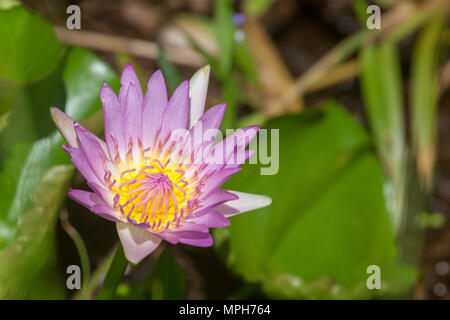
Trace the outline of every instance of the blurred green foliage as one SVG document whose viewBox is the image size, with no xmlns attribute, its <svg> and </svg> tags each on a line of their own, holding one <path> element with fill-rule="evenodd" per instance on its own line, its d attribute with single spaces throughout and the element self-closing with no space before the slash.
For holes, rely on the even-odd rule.
<svg viewBox="0 0 450 320">
<path fill-rule="evenodd" d="M 165 249 L 158 259 L 155 265 L 150 272 L 144 283 L 145 290 L 144 297 L 148 299 L 153 299 L 176 300 L 185 298 L 185 290 L 186 284 L 185 277 L 178 263 L 169 249 Z"/>
<path fill-rule="evenodd" d="M 231 219 L 233 225 L 215 237 L 230 268 L 245 280 L 244 288 L 261 286 L 270 298 L 335 298 L 406 297 L 417 275 L 416 269 L 399 261 L 400 251 L 395 235 L 405 199 L 405 136 L 400 62 L 397 44 L 389 40 L 364 46 L 359 53 L 362 91 L 371 132 L 370 136 L 340 104 L 331 101 L 297 115 L 284 116 L 271 120 L 263 127 L 280 131 L 280 166 L 277 175 L 265 176 L 260 174 L 260 166 L 248 165 L 223 187 L 231 189 L 268 195 L 273 198 L 272 206 Z M 64 141 L 51 122 L 48 112 L 50 106 L 65 107 L 65 112 L 97 134 L 102 130 L 99 91 L 104 80 L 117 92 L 120 80 L 111 67 L 89 51 L 81 48 L 68 48 L 62 51 L 51 26 L 40 17 L 19 6 L 0 12 L 0 150 L 0 298 L 67 298 L 63 276 L 58 273 L 55 228 L 59 211 L 75 170 L 61 147 Z M 229 0 L 215 0 L 213 18 L 201 20 L 212 31 L 220 51 L 220 57 L 211 57 L 193 43 L 211 65 L 213 74 L 222 84 L 222 99 L 229 104 L 222 128 L 235 127 L 238 106 L 247 99 L 241 87 L 244 83 L 258 84 L 258 77 L 244 39 L 237 40 L 238 26 L 233 23 L 233 3 Z M 438 48 L 442 20 L 435 20 L 422 32 L 415 47 L 412 69 L 412 133 L 416 151 L 435 152 L 435 122 L 437 102 L 435 52 Z M 144 281 L 121 284 L 115 279 L 110 287 L 105 286 L 109 297 L 129 299 L 180 299 L 185 296 L 186 279 L 171 250 L 165 249 Z M 158 60 L 171 92 L 181 81 L 181 76 L 161 52 Z M 378 293 L 368 290 L 366 270 L 369 265 L 379 265 L 382 271 L 382 290 Z M 243 9 L 251 15 L 261 15 L 273 2 L 246 0 Z M 110 263 L 111 257 L 106 264 L 97 269 L 89 286 L 76 298 L 89 298 Z M 339 55 L 339 62 L 353 52 L 363 37 L 359 35 L 355 41 L 351 39 L 347 55 Z M 258 119 L 258 113 L 250 113 L 246 119 Z M 385 199 L 386 189 L 395 191 Z"/>
<path fill-rule="evenodd" d="M 443 34 L 444 21 L 444 17 L 439 15 L 424 28 L 419 37 L 415 46 L 413 53 L 411 76 L 411 101 L 412 109 L 411 116 L 413 148 L 417 157 L 419 174 L 425 187 L 431 190 L 432 184 L 433 170 L 436 152 L 437 135 L 436 120 L 437 114 L 439 85 L 438 80 L 438 63 L 440 59 L 441 47 L 441 38 Z"/>
<path fill-rule="evenodd" d="M 402 84 L 399 54 L 396 45 L 391 42 L 387 42 L 376 46 L 367 46 L 362 49 L 359 57 L 361 68 L 361 86 L 367 117 L 371 127 L 373 140 L 390 185 L 387 201 L 393 227 L 397 230 L 402 220 L 405 182 L 405 161 L 406 143 L 405 138 L 402 93 Z"/>
<path fill-rule="evenodd" d="M 0 77 L 4 77 L 14 81 L 35 81 L 47 75 L 56 67 L 60 53 L 60 45 L 50 24 L 45 22 L 39 15 L 28 13 L 21 5 L 7 10 L 0 10 L 0 62 Z M 32 54 L 33 59 L 29 59 Z"/>
<path fill-rule="evenodd" d="M 55 241 L 55 226 L 58 219 L 59 209 L 66 196 L 74 170 L 71 165 L 54 167 L 45 173 L 33 194 L 33 203 L 30 209 L 23 213 L 17 227 L 17 239 L 0 251 L 0 294 L 0 299 L 58 299 L 66 296 L 64 277 L 58 271 L 58 258 L 55 253 L 57 249 Z"/>
<path fill-rule="evenodd" d="M 8 66 L 8 72 L 0 73 L 1 81 L 0 96 L 7 98 L 1 100 L 1 112 L 8 115 L 5 125 L 0 135 L 0 152 L 1 156 L 0 184 L 2 191 L 0 206 L 0 254 L 2 261 L 0 298 L 49 297 L 63 297 L 68 293 L 60 289 L 65 283 L 54 270 L 57 259 L 54 242 L 54 232 L 60 206 L 66 197 L 66 193 L 74 171 L 67 156 L 60 146 L 65 142 L 51 122 L 48 108 L 53 105 L 66 106 L 65 111 L 76 120 L 82 120 L 91 115 L 102 107 L 98 95 L 102 81 L 107 80 L 111 86 L 117 88 L 119 82 L 116 74 L 104 63 L 87 50 L 77 48 L 68 50 L 65 56 L 59 59 L 59 44 L 50 25 L 44 22 L 39 16 L 30 14 L 20 6 L 9 10 L 0 11 L 1 23 L 16 23 L 18 31 L 22 30 L 21 37 L 11 32 L 12 40 L 7 40 L 8 50 L 0 49 L 2 53 L 9 51 L 7 59 L 3 59 L 1 66 Z M 45 287 L 56 289 L 39 292 L 39 287 L 31 286 L 30 282 L 43 280 L 42 275 L 46 272 L 53 277 Z M 9 81 L 22 81 L 37 80 L 41 78 L 38 82 L 15 84 Z M 60 164 L 69 165 L 63 167 L 55 166 Z M 35 43 L 35 39 L 40 39 L 41 43 Z M 103 127 L 98 128 L 93 130 L 98 132 Z M 30 60 L 30 51 L 34 54 Z"/>
<path fill-rule="evenodd" d="M 270 120 L 264 128 L 280 130 L 280 170 L 275 176 L 260 176 L 259 166 L 251 165 L 244 166 L 244 170 L 228 182 L 225 187 L 229 189 L 268 195 L 273 199 L 272 205 L 256 212 L 232 218 L 230 229 L 230 251 L 228 259 L 231 266 L 249 281 L 262 282 L 273 297 L 302 298 L 307 297 L 310 290 L 319 298 L 368 297 L 373 293 L 365 287 L 367 266 L 380 265 L 387 288 L 401 266 L 396 265 L 396 255 L 392 229 L 383 196 L 383 177 L 368 136 L 362 127 L 340 106 L 333 102 L 328 102 L 324 106 L 306 111 L 297 116 L 287 116 Z M 407 270 L 410 276 L 403 288 L 407 288 L 414 276 L 413 270 Z M 326 285 L 321 288 L 319 279 L 325 279 Z M 283 278 L 282 285 L 276 284 Z"/>
</svg>

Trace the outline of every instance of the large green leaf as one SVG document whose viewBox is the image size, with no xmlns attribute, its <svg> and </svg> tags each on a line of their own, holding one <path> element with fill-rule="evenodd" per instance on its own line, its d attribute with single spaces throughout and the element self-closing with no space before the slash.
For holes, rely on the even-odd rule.
<svg viewBox="0 0 450 320">
<path fill-rule="evenodd" d="M 112 89 L 118 89 L 120 84 L 119 77 L 110 67 L 91 52 L 85 49 L 79 48 L 73 48 L 68 55 L 67 62 L 64 72 L 63 77 L 67 93 L 67 99 L 65 111 L 70 116 L 78 121 L 83 119 L 97 111 L 101 108 L 101 102 L 99 96 L 101 86 L 104 80 Z"/>
<path fill-rule="evenodd" d="M 0 252 L 0 295 L 0 299 L 47 298 L 62 298 L 65 294 L 64 286 L 65 281 L 54 272 L 55 261 L 54 248 L 55 225 L 57 221 L 59 208 L 65 197 L 74 169 L 71 165 L 53 167 L 42 177 L 37 188 L 33 194 L 33 205 L 29 210 L 21 215 L 18 226 L 18 238 Z M 45 283 L 45 290 L 42 290 L 43 286 L 35 286 L 36 282 Z"/>
<path fill-rule="evenodd" d="M 47 75 L 57 66 L 60 53 L 60 45 L 54 32 L 50 24 L 45 22 L 39 15 L 31 14 L 21 6 L 17 6 L 7 10 L 0 10 L 0 78 L 4 78 L 18 82 L 38 80 Z"/>
<path fill-rule="evenodd" d="M 260 166 L 246 165 L 242 171 L 227 183 L 226 188 L 267 195 L 273 198 L 272 205 L 256 212 L 244 214 L 233 218 L 230 229 L 230 252 L 229 263 L 249 281 L 262 282 L 267 293 L 279 297 L 297 298 L 302 297 L 368 297 L 372 292 L 365 287 L 367 277 L 366 268 L 373 264 L 381 266 L 385 290 L 399 269 L 395 262 L 396 257 L 392 229 L 383 196 L 383 176 L 367 135 L 348 113 L 335 103 L 330 102 L 319 108 L 307 111 L 297 116 L 289 116 L 271 120 L 267 125 L 267 129 L 279 129 L 280 136 L 279 147 L 280 163 L 277 175 L 260 175 Z"/>
</svg>

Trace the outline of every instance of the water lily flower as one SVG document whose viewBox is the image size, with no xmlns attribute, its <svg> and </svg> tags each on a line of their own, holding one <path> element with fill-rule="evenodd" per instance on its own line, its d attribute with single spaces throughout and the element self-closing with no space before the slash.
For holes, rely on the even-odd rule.
<svg viewBox="0 0 450 320">
<path fill-rule="evenodd" d="M 57 108 L 51 108 L 52 118 L 69 145 L 62 146 L 70 156 L 73 163 L 84 177 L 92 191 L 70 189 L 68 196 L 89 209 L 94 213 L 116 223 L 118 234 L 123 246 L 126 259 L 136 264 L 149 254 L 164 240 L 174 244 L 181 243 L 202 247 L 212 246 L 213 242 L 209 228 L 229 226 L 229 216 L 270 205 L 271 199 L 265 196 L 219 189 L 225 181 L 240 170 L 240 165 L 253 153 L 245 148 L 259 128 L 252 126 L 237 131 L 220 142 L 214 143 L 214 135 L 212 141 L 191 143 L 190 134 L 201 127 L 202 132 L 219 128 L 226 108 L 225 104 L 216 105 L 204 112 L 210 69 L 208 65 L 195 73 L 191 80 L 182 82 L 168 101 L 165 82 L 161 70 L 156 71 L 149 79 L 145 96 L 131 64 L 126 64 L 121 76 L 121 86 L 118 97 L 105 82 L 101 88 L 100 93 L 103 109 L 105 137 L 106 142 L 97 137 Z M 175 143 L 171 133 L 179 129 L 186 129 L 183 143 Z M 205 161 L 220 153 L 221 163 Z M 200 162 L 191 160 L 201 151 L 203 155 Z M 242 144 L 242 136 L 249 138 Z"/>
</svg>

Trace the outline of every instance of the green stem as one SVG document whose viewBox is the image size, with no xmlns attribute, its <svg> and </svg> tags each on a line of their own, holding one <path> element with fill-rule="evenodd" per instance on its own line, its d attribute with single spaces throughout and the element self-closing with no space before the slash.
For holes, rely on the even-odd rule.
<svg viewBox="0 0 450 320">
<path fill-rule="evenodd" d="M 128 264 L 128 262 L 124 254 L 123 247 L 119 244 L 106 276 L 102 286 L 99 291 L 97 296 L 97 300 L 105 300 L 112 299 L 116 292 L 116 290 L 125 271 Z"/>
</svg>

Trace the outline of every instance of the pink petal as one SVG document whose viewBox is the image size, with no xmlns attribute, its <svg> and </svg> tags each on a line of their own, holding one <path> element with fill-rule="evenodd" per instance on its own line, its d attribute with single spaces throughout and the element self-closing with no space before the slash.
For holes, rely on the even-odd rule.
<svg viewBox="0 0 450 320">
<path fill-rule="evenodd" d="M 142 96 L 141 98 L 142 93 L 139 93 L 138 89 L 135 84 L 131 82 L 127 87 L 126 95 L 124 105 L 124 131 L 125 141 L 127 145 L 131 142 L 138 147 L 138 140 L 140 140 L 142 136 Z"/>
<path fill-rule="evenodd" d="M 209 247 L 213 245 L 213 240 L 211 234 L 207 233 L 198 232 L 194 231 L 190 232 L 186 231 L 187 232 L 178 232 L 177 234 L 180 238 L 179 242 L 187 244 L 194 246 L 203 247 Z"/>
<path fill-rule="evenodd" d="M 105 139 L 106 141 L 110 156 L 114 160 L 116 156 L 120 156 L 124 160 L 127 151 L 123 129 L 123 121 L 124 113 L 122 108 L 116 95 L 112 89 L 104 83 L 100 91 L 100 97 L 102 102 L 104 122 Z"/>
<path fill-rule="evenodd" d="M 189 115 L 189 82 L 186 80 L 180 84 L 171 97 L 165 110 L 162 117 L 161 138 L 164 139 L 169 138 L 171 133 L 175 130 L 181 128 L 186 129 L 188 125 Z"/>
<path fill-rule="evenodd" d="M 207 161 L 211 161 L 233 165 L 242 162 L 241 158 L 245 158 L 246 154 L 242 154 L 249 143 L 253 140 L 257 133 L 260 127 L 254 126 L 249 126 L 242 129 L 239 129 L 231 135 L 227 137 L 223 140 L 216 144 L 212 149 L 210 155 L 204 157 Z M 213 159 L 214 160 L 209 160 L 209 158 Z"/>
<path fill-rule="evenodd" d="M 128 85 L 133 84 L 137 90 L 138 99 L 142 104 L 143 97 L 142 88 L 141 88 L 139 80 L 131 63 L 127 63 L 124 68 L 122 72 L 120 81 L 121 83 L 121 87 L 119 93 L 119 100 L 122 106 L 125 102 L 128 94 Z"/>
<path fill-rule="evenodd" d="M 190 231 L 196 231 L 205 233 L 209 232 L 209 229 L 207 225 L 199 223 L 185 222 L 181 225 L 182 226 L 172 229 L 173 232 Z"/>
<path fill-rule="evenodd" d="M 92 181 L 100 185 L 103 184 L 103 181 L 99 180 L 97 176 L 94 172 L 89 163 L 84 153 L 81 149 L 75 148 L 65 145 L 63 145 L 63 147 L 69 155 L 71 158 L 72 163 L 73 163 L 83 176 L 88 182 Z"/>
<path fill-rule="evenodd" d="M 160 127 L 163 112 L 168 102 L 166 85 L 161 70 L 158 70 L 153 74 L 149 80 L 146 93 L 144 98 L 143 107 L 143 140 L 144 148 L 151 147 L 156 133 Z"/>
<path fill-rule="evenodd" d="M 119 212 L 104 204 L 95 204 L 91 209 L 92 212 L 103 218 L 113 222 L 124 222 Z"/>
<path fill-rule="evenodd" d="M 195 246 L 204 247 L 213 246 L 213 240 L 210 234 L 206 232 L 193 231 L 189 231 L 175 232 L 169 231 L 171 232 L 165 232 L 161 233 L 162 238 L 171 243 L 176 244 L 180 242 L 183 243 Z"/>
<path fill-rule="evenodd" d="M 230 225 L 230 222 L 224 215 L 217 211 L 211 211 L 201 216 L 190 219 L 188 220 L 195 222 L 193 223 L 205 225 L 210 228 L 220 227 L 224 227 Z"/>
<path fill-rule="evenodd" d="M 233 175 L 238 172 L 242 170 L 242 168 L 229 168 L 227 169 L 219 170 L 219 171 L 213 174 L 212 175 L 212 176 L 207 178 L 205 183 L 204 184 L 201 188 L 201 190 L 202 194 L 206 197 L 207 196 L 212 192 L 216 190 L 227 180 Z"/>
<path fill-rule="evenodd" d="M 103 200 L 102 200 L 94 193 L 82 190 L 70 189 L 68 193 L 68 196 L 75 201 L 81 204 L 103 218 L 112 221 L 117 222 L 121 221 L 120 218 L 120 214 L 104 204 Z"/>
<path fill-rule="evenodd" d="M 215 106 L 207 110 L 194 125 L 189 132 L 189 137 L 191 140 L 190 145 L 192 146 L 192 150 L 200 151 L 208 151 L 213 144 L 216 136 L 220 127 L 226 108 L 226 104 L 224 103 Z M 207 135 L 211 140 L 209 141 L 203 141 L 203 139 L 207 137 L 205 133 L 209 130 L 213 130 L 212 133 Z M 200 143 L 202 148 L 203 149 L 198 150 Z"/>
<path fill-rule="evenodd" d="M 104 164 L 107 160 L 107 157 L 102 147 L 89 131 L 85 129 L 78 125 L 75 125 L 75 130 L 81 148 L 87 160 L 93 171 L 96 175 L 99 181 L 104 182 L 105 168 Z"/>
<path fill-rule="evenodd" d="M 108 189 L 103 186 L 93 182 L 87 182 L 88 186 L 93 190 L 98 197 L 102 199 L 104 203 L 105 203 L 109 206 L 112 207 L 114 206 L 114 202 L 113 197 L 114 199 L 114 194 Z"/>
<path fill-rule="evenodd" d="M 91 198 L 91 197 L 94 193 L 82 190 L 74 189 L 70 189 L 68 193 L 68 196 L 82 205 L 90 209 L 92 206 L 96 204 Z"/>
<path fill-rule="evenodd" d="M 125 255 L 128 261 L 135 263 L 139 262 L 157 248 L 161 241 L 161 239 L 157 237 L 142 229 L 136 227 L 128 223 L 117 223 L 116 225 L 119 237 L 122 243 Z"/>
<path fill-rule="evenodd" d="M 218 205 L 231 200 L 235 200 L 239 199 L 237 195 L 231 193 L 225 190 L 217 190 L 209 195 L 200 199 L 198 206 L 193 213 L 192 213 L 194 217 L 198 217 L 208 212 Z"/>
</svg>

